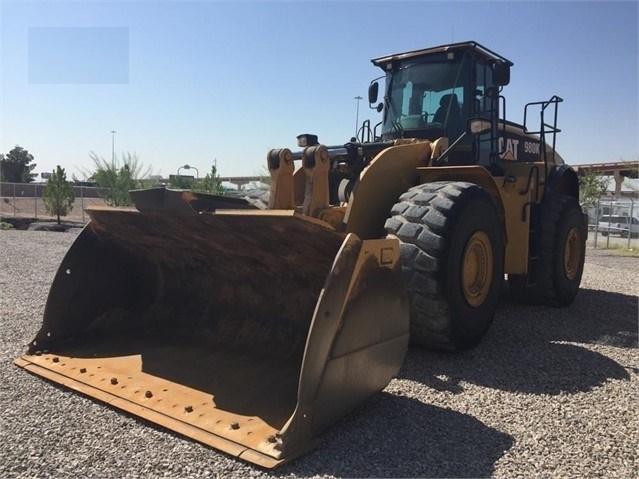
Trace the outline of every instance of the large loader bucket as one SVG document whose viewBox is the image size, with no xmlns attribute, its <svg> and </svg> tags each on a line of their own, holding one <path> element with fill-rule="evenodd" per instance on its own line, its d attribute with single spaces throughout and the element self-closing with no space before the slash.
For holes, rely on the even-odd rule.
<svg viewBox="0 0 639 479">
<path fill-rule="evenodd" d="M 91 220 L 67 253 L 55 277 L 46 305 L 43 325 L 25 355 L 14 362 L 22 368 L 233 455 L 265 467 L 274 467 L 309 450 L 320 432 L 387 384 L 402 364 L 408 341 L 408 308 L 401 279 L 398 245 L 395 240 L 367 240 L 337 233 L 323 223 L 288 211 L 228 210 L 200 213 L 188 208 L 125 210 L 99 208 L 89 210 Z"/>
</svg>

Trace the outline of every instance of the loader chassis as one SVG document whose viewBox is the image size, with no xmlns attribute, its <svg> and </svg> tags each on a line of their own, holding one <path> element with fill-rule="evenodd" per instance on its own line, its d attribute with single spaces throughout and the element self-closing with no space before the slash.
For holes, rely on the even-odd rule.
<svg viewBox="0 0 639 479">
<path fill-rule="evenodd" d="M 374 81 L 369 90 L 369 103 L 382 113 L 381 132 L 365 123 L 360 130 L 361 140 L 334 147 L 319 146 L 316 135 L 302 135 L 304 150 L 289 156 L 302 160 L 302 167 L 292 175 L 292 180 L 279 181 L 274 167 L 271 194 L 276 197 L 280 188 L 293 191 L 290 196 L 295 208 L 330 223 L 335 229 L 374 239 L 383 235 L 400 240 L 405 281 L 416 283 L 437 285 L 438 292 L 426 297 L 409 291 L 412 342 L 442 349 L 465 349 L 479 343 L 493 318 L 497 295 L 492 285 L 501 282 L 500 275 L 507 274 L 513 294 L 525 301 L 567 305 L 574 299 L 582 274 L 586 237 L 583 221 L 573 224 L 569 232 L 560 232 L 564 216 L 580 216 L 577 177 L 555 150 L 559 97 L 526 105 L 523 126 L 504 119 L 506 101 L 500 90 L 509 83 L 512 62 L 478 44 L 469 42 L 377 58 L 372 61 L 386 73 L 383 101 L 376 105 L 379 86 Z M 492 203 L 500 233 L 499 239 L 472 233 L 458 246 L 463 229 L 459 210 L 470 206 L 462 202 L 447 209 L 466 189 L 465 182 L 479 186 Z M 539 130 L 529 128 L 530 109 L 539 111 Z M 472 122 L 489 126 L 473 132 L 467 129 Z M 494 214 L 488 207 L 479 214 L 486 214 L 485 224 Z M 334 190 L 347 191 L 346 197 L 335 198 Z M 418 311 L 417 303 L 429 305 L 430 311 Z M 474 320 L 485 325 L 480 330 L 470 326 Z M 412 204 L 409 196 L 418 194 L 422 199 Z M 430 190 L 419 189 L 419 185 L 438 185 Z M 452 266 L 457 258 L 464 258 L 460 266 Z M 463 268 L 461 276 L 450 268 Z M 419 253 L 406 245 L 417 244 Z M 424 242 L 416 238 L 420 235 L 430 238 Z M 469 336 L 460 332 L 464 330 L 474 330 Z M 475 297 L 471 290 L 482 289 Z M 493 264 L 485 265 L 487 257 Z M 548 220 L 557 215 L 562 219 Z M 551 248 L 546 243 L 559 244 Z M 462 288 L 461 296 L 454 295 Z"/>
<path fill-rule="evenodd" d="M 577 176 L 555 151 L 557 97 L 525 107 L 540 107 L 541 125 L 538 131 L 506 121 L 501 88 L 509 83 L 510 61 L 473 41 L 381 57 L 372 61 L 385 72 L 383 100 L 377 105 L 378 82 L 371 83 L 368 100 L 383 118 L 374 129 L 365 120 L 357 136 L 344 145 L 325 146 L 313 135 L 299 135 L 301 151 L 279 148 L 267 152 L 271 189 L 267 210 L 251 202 L 163 188 L 131 192 L 136 209 L 89 208 L 90 220 L 64 258 L 51 286 L 40 331 L 17 366 L 247 461 L 270 468 L 293 459 L 313 447 L 322 431 L 386 386 L 400 370 L 408 344 L 457 351 L 475 347 L 490 327 L 506 275 L 513 295 L 522 301 L 560 306 L 571 304 L 577 293 L 583 269 L 586 229 L 578 198 Z"/>
</svg>

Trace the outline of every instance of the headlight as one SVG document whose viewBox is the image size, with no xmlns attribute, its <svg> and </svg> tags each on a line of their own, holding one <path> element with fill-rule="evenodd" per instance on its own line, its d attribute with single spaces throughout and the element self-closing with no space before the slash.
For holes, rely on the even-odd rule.
<svg viewBox="0 0 639 479">
<path fill-rule="evenodd" d="M 468 119 L 467 128 L 468 134 L 477 135 L 486 133 L 490 131 L 492 127 L 491 122 L 487 120 L 479 118 Z"/>
<path fill-rule="evenodd" d="M 301 134 L 297 136 L 297 143 L 299 147 L 303 147 L 314 146 L 318 144 L 318 137 L 317 135 L 309 134 Z"/>
</svg>

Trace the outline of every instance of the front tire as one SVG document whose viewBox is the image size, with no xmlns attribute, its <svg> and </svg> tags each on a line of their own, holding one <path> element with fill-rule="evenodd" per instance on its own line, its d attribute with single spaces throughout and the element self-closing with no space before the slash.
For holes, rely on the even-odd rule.
<svg viewBox="0 0 639 479">
<path fill-rule="evenodd" d="M 392 216 L 386 221 L 385 228 L 388 235 L 400 239 L 403 274 L 411 309 L 411 343 L 443 350 L 464 350 L 473 347 L 483 338 L 492 322 L 502 286 L 504 254 L 502 226 L 497 211 L 488 193 L 477 185 L 464 182 L 436 182 L 417 186 L 404 193 L 392 210 Z"/>
</svg>

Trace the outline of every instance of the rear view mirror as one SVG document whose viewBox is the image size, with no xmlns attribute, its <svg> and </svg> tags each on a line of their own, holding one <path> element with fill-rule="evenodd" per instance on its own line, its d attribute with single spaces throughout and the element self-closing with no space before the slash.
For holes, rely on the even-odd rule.
<svg viewBox="0 0 639 479">
<path fill-rule="evenodd" d="M 379 86 L 378 82 L 374 82 L 369 85 L 368 94 L 368 98 L 369 104 L 372 104 L 376 102 L 378 97 Z"/>
<path fill-rule="evenodd" d="M 509 84 L 510 80 L 510 66 L 507 64 L 499 62 L 493 64 L 493 80 L 495 85 L 500 86 L 505 86 Z"/>
</svg>

